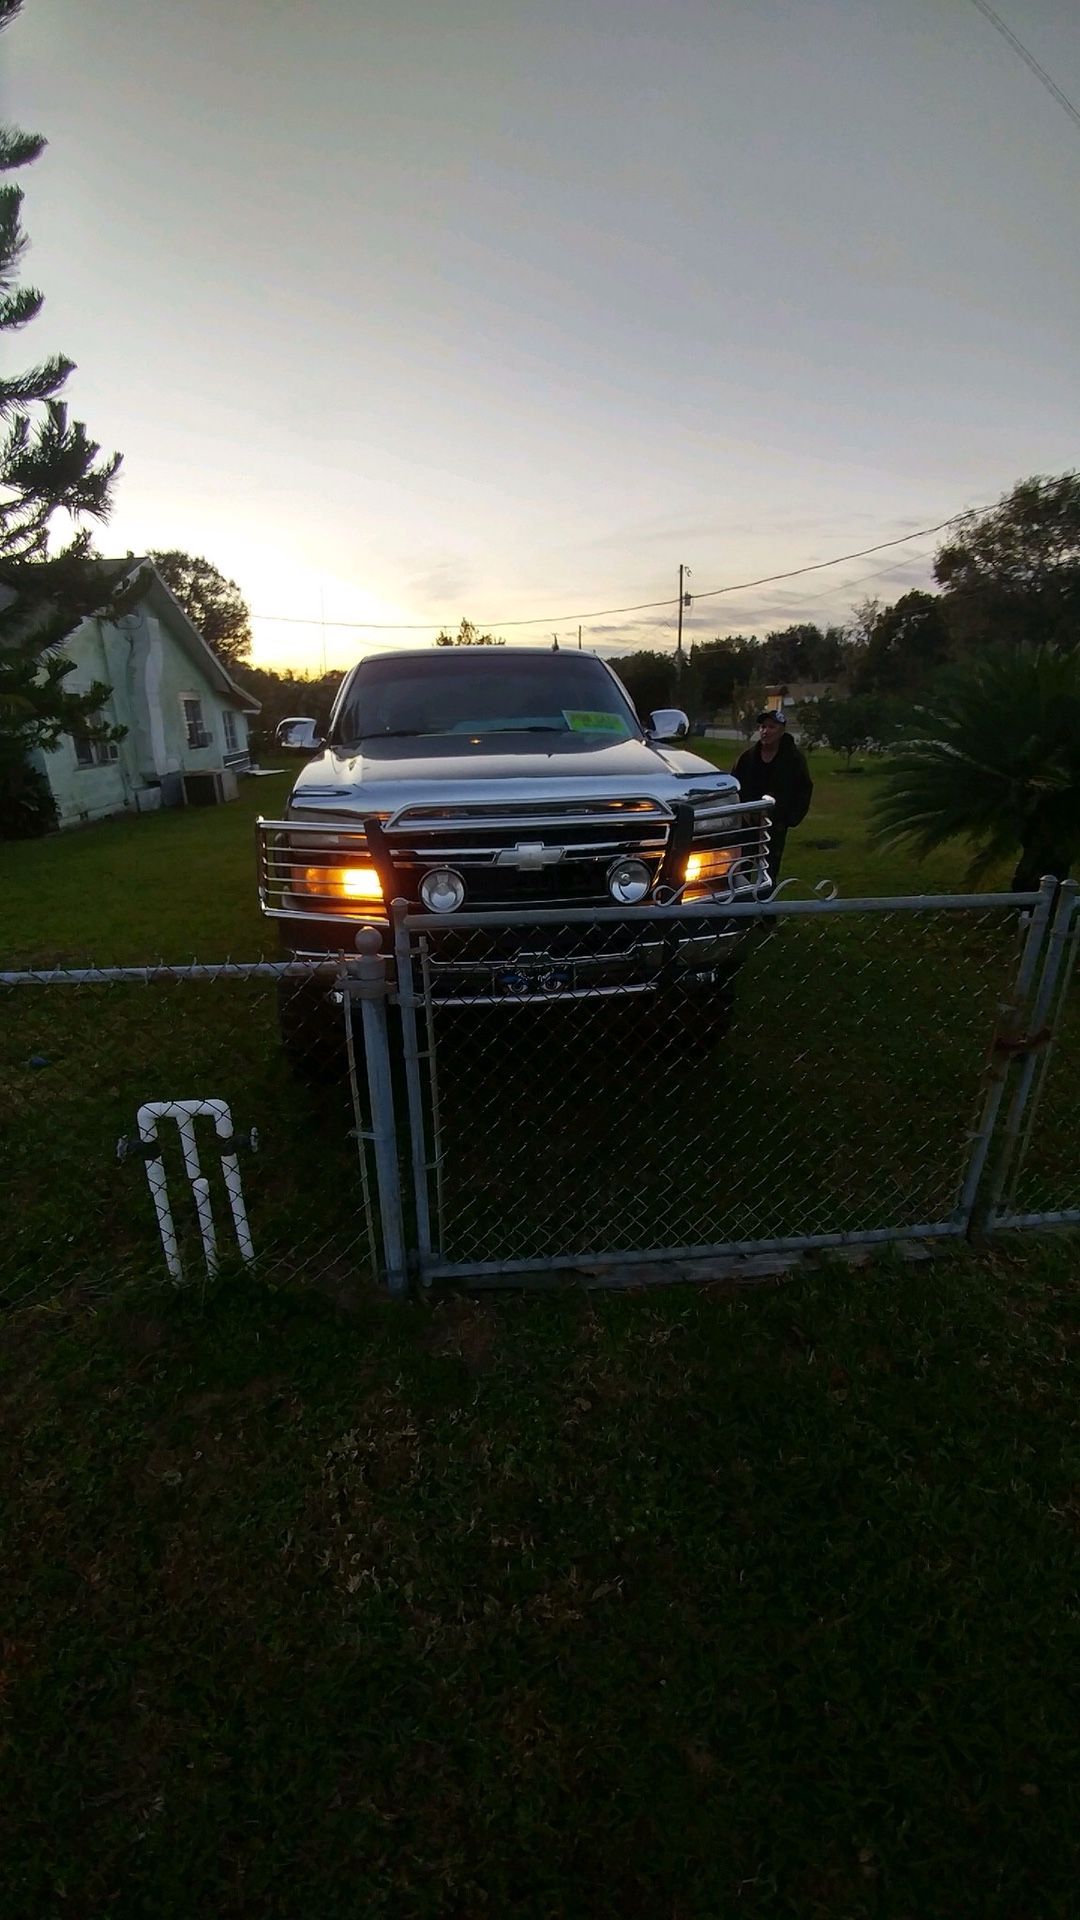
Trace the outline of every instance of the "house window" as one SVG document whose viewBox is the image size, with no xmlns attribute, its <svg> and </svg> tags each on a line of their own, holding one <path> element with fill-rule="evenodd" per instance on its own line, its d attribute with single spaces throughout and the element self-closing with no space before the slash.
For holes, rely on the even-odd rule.
<svg viewBox="0 0 1080 1920">
<path fill-rule="evenodd" d="M 76 763 L 79 768 L 90 768 L 115 763 L 119 757 L 119 749 L 115 742 L 93 738 L 84 726 L 73 730 L 71 735 L 74 747 Z M 94 716 L 95 721 L 100 720 L 101 716 Z"/>
<path fill-rule="evenodd" d="M 231 709 L 225 708 L 222 713 L 223 732 L 226 751 L 233 752 L 237 751 L 239 746 L 237 722 L 235 713 Z"/>
<path fill-rule="evenodd" d="M 191 749 L 206 748 L 210 743 L 210 737 L 204 725 L 202 702 L 198 696 L 181 696 L 181 703 L 186 734 L 186 744 Z"/>
</svg>

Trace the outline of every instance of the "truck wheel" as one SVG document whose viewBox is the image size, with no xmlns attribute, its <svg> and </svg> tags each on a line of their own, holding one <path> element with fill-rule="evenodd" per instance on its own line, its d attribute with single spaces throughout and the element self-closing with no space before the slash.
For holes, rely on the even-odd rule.
<svg viewBox="0 0 1080 1920">
<path fill-rule="evenodd" d="M 342 1010 L 339 1003 L 331 997 L 332 989 L 321 979 L 282 979 L 277 982 L 277 1005 L 279 1032 L 283 1050 L 293 1074 L 306 1081 L 323 1084 L 343 1078 L 346 1070 L 346 1052 Z"/>
</svg>

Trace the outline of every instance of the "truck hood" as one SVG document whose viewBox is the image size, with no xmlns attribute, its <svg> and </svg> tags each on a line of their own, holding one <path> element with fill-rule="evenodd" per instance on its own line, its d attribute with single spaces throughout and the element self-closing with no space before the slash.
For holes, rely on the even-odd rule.
<svg viewBox="0 0 1080 1920">
<path fill-rule="evenodd" d="M 435 736 L 429 739 L 368 741 L 355 750 L 327 749 L 302 769 L 291 795 L 290 811 L 390 815 L 403 806 L 445 805 L 451 797 L 464 803 L 571 800 L 600 792 L 617 798 L 645 796 L 671 804 L 699 796 L 738 795 L 737 783 L 699 756 L 675 748 L 656 747 L 635 738 L 608 742 L 570 735 L 489 734 L 485 736 Z"/>
</svg>

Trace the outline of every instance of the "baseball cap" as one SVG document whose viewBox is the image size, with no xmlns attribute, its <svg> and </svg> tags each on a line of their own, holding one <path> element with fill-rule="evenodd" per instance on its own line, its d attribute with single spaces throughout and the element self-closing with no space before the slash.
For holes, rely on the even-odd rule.
<svg viewBox="0 0 1080 1920">
<path fill-rule="evenodd" d="M 764 710 L 756 716 L 756 724 L 759 726 L 767 722 L 771 722 L 784 727 L 787 723 L 786 716 L 782 711 Z"/>
</svg>

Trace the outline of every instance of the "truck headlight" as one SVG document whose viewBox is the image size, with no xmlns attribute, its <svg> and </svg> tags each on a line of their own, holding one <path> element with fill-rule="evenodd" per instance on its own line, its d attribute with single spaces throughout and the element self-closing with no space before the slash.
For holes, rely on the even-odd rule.
<svg viewBox="0 0 1080 1920">
<path fill-rule="evenodd" d="M 460 874 L 451 869 L 441 868 L 432 870 L 425 875 L 420 884 L 420 896 L 428 910 L 436 914 L 448 914 L 458 910 L 465 897 L 465 884 Z"/>
<path fill-rule="evenodd" d="M 650 888 L 652 876 L 646 863 L 639 859 L 623 859 L 614 863 L 608 872 L 607 878 L 609 891 L 613 899 L 620 904 L 635 904 L 643 900 Z"/>
</svg>

